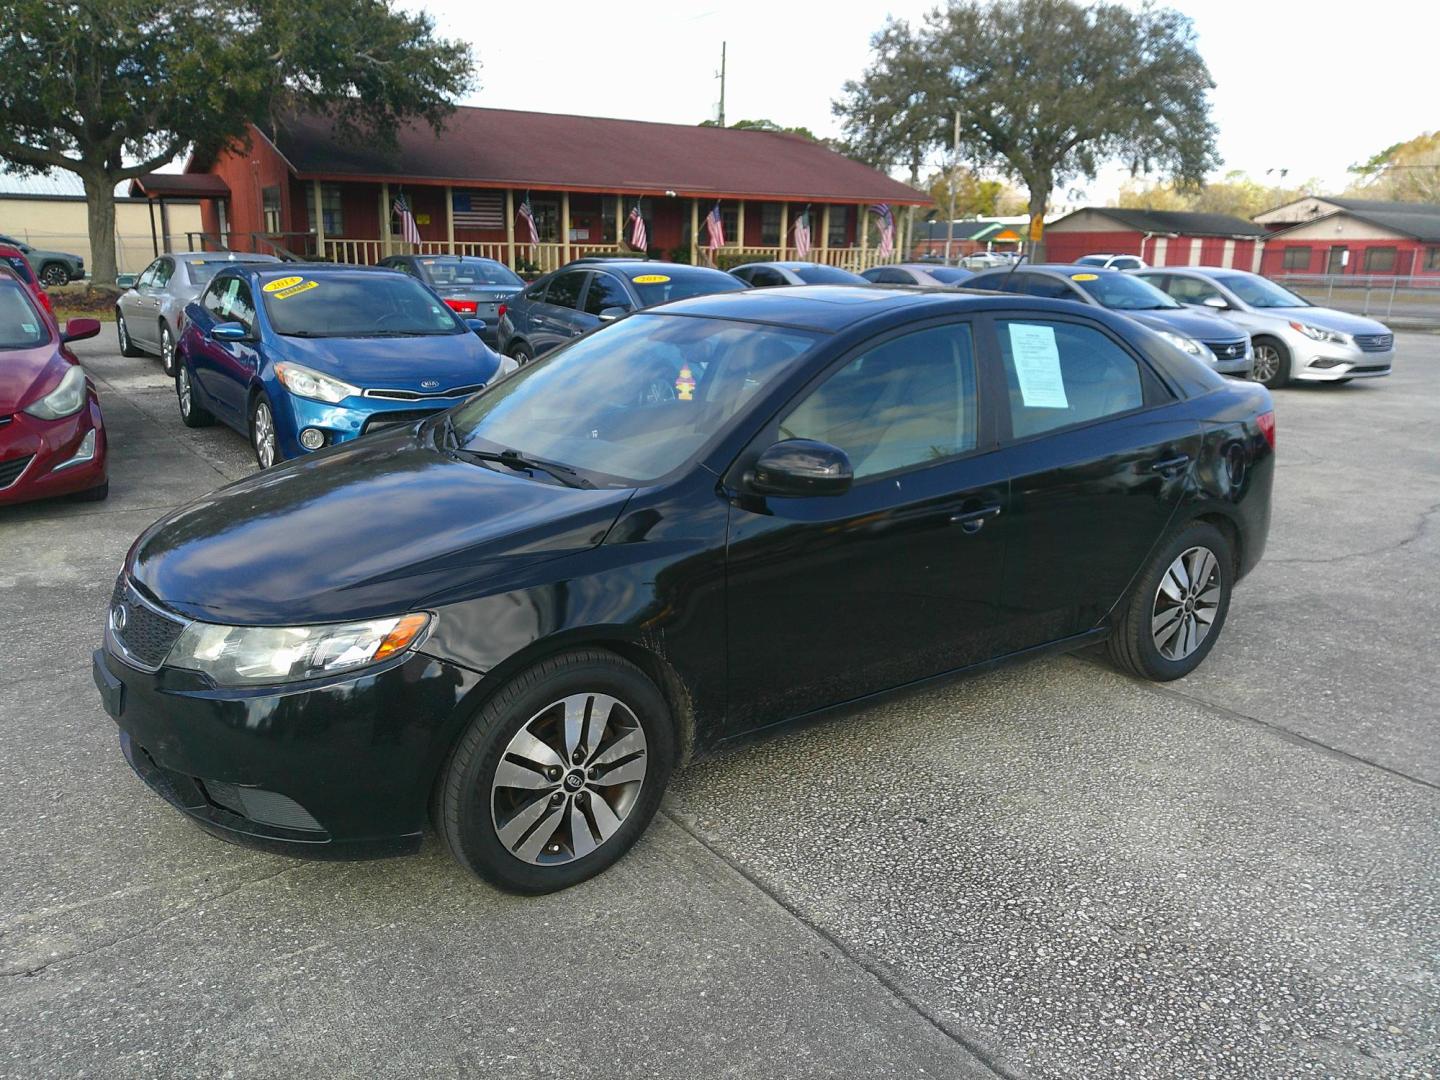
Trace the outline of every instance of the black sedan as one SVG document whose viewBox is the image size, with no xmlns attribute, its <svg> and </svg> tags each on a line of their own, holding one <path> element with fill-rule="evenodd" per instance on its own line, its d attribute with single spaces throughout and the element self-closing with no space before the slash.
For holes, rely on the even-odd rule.
<svg viewBox="0 0 1440 1080">
<path fill-rule="evenodd" d="M 1262 557 L 1269 523 L 1275 429 L 1270 394 L 1260 385 L 1225 380 L 1136 323 L 1102 309 L 1018 296 L 819 286 L 712 295 L 630 315 L 549 355 L 450 411 L 270 470 L 175 511 L 137 539 L 117 580 L 94 676 L 132 767 L 163 797 L 211 832 L 277 850 L 337 858 L 415 850 L 429 817 L 462 864 L 505 889 L 539 893 L 575 884 L 614 863 L 646 827 L 677 764 L 755 730 L 1007 660 L 1106 641 L 1116 664 L 1139 677 L 1170 681 L 1195 669 L 1219 640 L 1234 586 Z"/>
<path fill-rule="evenodd" d="M 499 305 L 507 298 L 524 288 L 524 282 L 504 264 L 493 259 L 465 256 L 425 255 L 401 255 L 385 258 L 380 264 L 415 276 L 433 289 L 447 305 L 464 319 L 483 321 L 484 331 L 478 331 L 483 341 L 493 348 L 498 348 Z"/>
</svg>

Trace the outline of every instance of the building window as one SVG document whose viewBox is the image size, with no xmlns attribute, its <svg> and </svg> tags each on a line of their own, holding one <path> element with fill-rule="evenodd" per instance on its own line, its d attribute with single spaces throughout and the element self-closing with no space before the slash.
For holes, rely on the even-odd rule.
<svg viewBox="0 0 1440 1080">
<path fill-rule="evenodd" d="M 1434 246 L 1426 248 L 1424 262 L 1424 269 L 1428 271 L 1440 270 L 1440 246 Z"/>
<path fill-rule="evenodd" d="M 763 203 L 761 207 L 761 232 L 760 241 L 762 245 L 771 246 L 778 246 L 781 242 L 781 205 L 777 203 Z M 1434 252 L 1440 249 L 1430 249 Z"/>
<path fill-rule="evenodd" d="M 1396 262 L 1396 248 L 1391 246 L 1371 247 L 1365 251 L 1364 270 L 1368 273 L 1390 273 L 1394 271 Z"/>
<path fill-rule="evenodd" d="M 323 219 L 324 232 L 327 237 L 344 236 L 344 226 L 341 190 L 338 184 L 321 184 L 321 208 Z M 313 192 L 307 202 L 307 216 L 311 231 L 315 230 Z"/>
<path fill-rule="evenodd" d="M 1292 246 L 1284 248 L 1282 265 L 1285 270 L 1308 270 L 1310 265 L 1312 248 L 1308 246 Z"/>
<path fill-rule="evenodd" d="M 560 228 L 560 207 L 558 201 L 532 200 L 531 206 L 540 242 L 549 243 L 561 241 Z M 523 224 L 518 226 L 517 240 L 527 241 Z"/>
<path fill-rule="evenodd" d="M 828 247 L 845 247 L 848 243 L 852 206 L 830 206 L 830 222 L 827 243 Z"/>
<path fill-rule="evenodd" d="M 267 233 L 278 234 L 281 230 L 281 194 L 279 186 L 265 187 L 262 193 L 262 207 L 264 228 Z"/>
<path fill-rule="evenodd" d="M 721 216 L 726 246 L 744 245 L 743 237 L 739 236 L 738 219 L 738 204 L 728 205 L 721 203 Z"/>
</svg>

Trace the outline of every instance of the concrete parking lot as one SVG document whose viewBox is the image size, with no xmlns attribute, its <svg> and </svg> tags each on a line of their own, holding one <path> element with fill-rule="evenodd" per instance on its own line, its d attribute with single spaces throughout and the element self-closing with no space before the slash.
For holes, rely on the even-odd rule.
<svg viewBox="0 0 1440 1080">
<path fill-rule="evenodd" d="M 1401 334 L 1396 374 L 1385 381 L 1279 391 L 1277 502 L 1267 558 L 1237 592 L 1223 639 L 1194 677 L 1163 687 L 1133 681 L 1088 654 L 1014 667 L 751 744 L 680 774 L 651 833 L 610 873 L 571 891 L 535 900 L 505 896 L 465 877 L 433 841 L 417 858 L 362 864 L 304 863 L 230 847 L 188 825 L 129 773 L 88 669 L 115 574 L 133 537 L 160 513 L 254 468 L 245 440 L 225 429 L 185 430 L 157 361 L 120 359 L 109 329 L 76 349 L 100 383 L 113 449 L 111 500 L 0 511 L 0 1076 L 1007 1077 L 1433 1077 L 1440 1069 L 1440 679 L 1434 653 L 1440 618 L 1440 335 Z"/>
</svg>

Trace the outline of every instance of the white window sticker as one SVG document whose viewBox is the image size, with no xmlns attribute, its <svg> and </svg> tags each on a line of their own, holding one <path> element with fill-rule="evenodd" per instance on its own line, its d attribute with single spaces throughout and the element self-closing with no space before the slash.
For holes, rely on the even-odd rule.
<svg viewBox="0 0 1440 1080">
<path fill-rule="evenodd" d="M 37 324 L 27 322 L 22 324 L 22 329 L 27 334 L 34 334 L 37 332 L 38 328 Z"/>
<path fill-rule="evenodd" d="M 1012 358 L 1024 406 L 1036 408 L 1068 408 L 1054 328 L 1049 326 L 1018 323 L 1008 324 Z"/>
</svg>

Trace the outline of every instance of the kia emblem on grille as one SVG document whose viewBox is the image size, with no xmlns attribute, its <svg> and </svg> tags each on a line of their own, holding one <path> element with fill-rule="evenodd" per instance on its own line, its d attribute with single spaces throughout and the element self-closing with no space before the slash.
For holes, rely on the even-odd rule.
<svg viewBox="0 0 1440 1080">
<path fill-rule="evenodd" d="M 111 625 L 114 630 L 118 632 L 124 630 L 128 621 L 128 611 L 125 605 L 122 603 L 113 606 L 111 612 Z"/>
<path fill-rule="evenodd" d="M 438 380 L 431 379 L 421 380 L 420 386 L 425 389 L 432 389 L 439 386 Z"/>
</svg>

